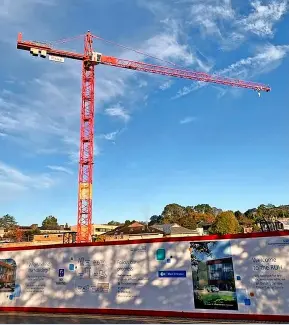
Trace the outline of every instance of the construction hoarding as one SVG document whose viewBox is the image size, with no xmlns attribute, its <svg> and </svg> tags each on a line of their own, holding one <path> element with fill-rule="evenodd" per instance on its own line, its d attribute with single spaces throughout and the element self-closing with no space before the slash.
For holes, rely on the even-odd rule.
<svg viewBox="0 0 289 325">
<path fill-rule="evenodd" d="M 72 244 L 47 247 L 1 248 L 0 273 L 0 310 L 6 310 L 71 310 L 102 312 L 115 311 L 148 314 L 157 312 L 160 316 L 181 313 L 186 316 L 215 315 L 237 318 L 252 318 L 260 316 L 289 317 L 289 232 L 281 232 L 273 236 L 268 233 L 252 235 L 221 237 L 214 236 L 145 240 L 127 242 L 109 243 Z"/>
</svg>

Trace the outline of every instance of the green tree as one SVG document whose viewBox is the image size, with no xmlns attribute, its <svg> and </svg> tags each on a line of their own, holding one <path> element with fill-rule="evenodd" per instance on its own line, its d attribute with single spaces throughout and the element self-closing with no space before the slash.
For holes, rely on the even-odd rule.
<svg viewBox="0 0 289 325">
<path fill-rule="evenodd" d="M 24 238 L 24 240 L 31 241 L 33 240 L 34 235 L 40 235 L 41 233 L 40 229 L 38 228 L 34 228 L 36 229 L 29 230 L 24 232 L 23 236 Z"/>
<path fill-rule="evenodd" d="M 154 215 L 150 217 L 149 226 L 157 224 L 161 224 L 163 223 L 163 219 L 164 219 L 162 215 Z"/>
<path fill-rule="evenodd" d="M 205 214 L 206 213 L 210 214 L 214 214 L 214 211 L 212 207 L 208 204 L 199 204 L 195 206 L 194 205 L 194 209 L 196 212 Z"/>
<path fill-rule="evenodd" d="M 247 218 L 254 219 L 256 214 L 257 209 L 255 208 L 251 208 L 253 209 L 248 209 L 244 214 Z"/>
<path fill-rule="evenodd" d="M 14 228 L 17 224 L 16 220 L 15 220 L 14 216 L 12 216 L 8 214 L 5 215 L 1 217 L 0 218 L 0 228 L 4 228 L 6 230 L 10 230 Z"/>
<path fill-rule="evenodd" d="M 185 216 L 186 212 L 184 207 L 178 204 L 174 203 L 172 204 L 170 204 L 166 205 L 161 215 L 162 215 L 163 219 L 163 222 L 168 224 L 173 223 L 178 223 L 179 219 Z"/>
<path fill-rule="evenodd" d="M 273 221 L 279 217 L 279 213 L 280 211 L 274 205 L 270 204 L 264 205 L 266 204 L 260 204 L 256 210 L 256 216 L 257 220 L 261 220 L 264 219 L 268 221 Z"/>
<path fill-rule="evenodd" d="M 241 212 L 238 210 L 234 212 L 234 214 L 238 221 L 243 215 L 242 212 Z"/>
<path fill-rule="evenodd" d="M 48 230 L 55 230 L 59 229 L 59 227 L 58 222 L 56 217 L 49 215 L 51 216 L 46 217 L 43 221 L 42 224 L 42 228 Z"/>
<path fill-rule="evenodd" d="M 220 213 L 216 218 L 216 219 L 212 225 L 210 231 L 213 234 L 225 235 L 226 234 L 235 234 L 239 232 L 240 230 L 240 226 L 237 219 L 232 211 L 227 211 Z"/>
<path fill-rule="evenodd" d="M 108 225 L 119 226 L 121 223 L 113 220 L 109 222 L 108 221 Z"/>
<path fill-rule="evenodd" d="M 129 225 L 135 222 L 137 221 L 135 220 L 131 220 L 133 221 L 129 220 L 125 220 L 124 226 L 125 225 Z"/>
</svg>

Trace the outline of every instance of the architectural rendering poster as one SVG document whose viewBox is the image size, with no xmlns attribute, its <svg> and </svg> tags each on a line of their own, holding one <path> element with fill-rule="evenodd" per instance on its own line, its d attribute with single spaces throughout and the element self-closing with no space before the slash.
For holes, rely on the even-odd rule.
<svg viewBox="0 0 289 325">
<path fill-rule="evenodd" d="M 15 290 L 16 272 L 16 264 L 14 260 L 12 259 L 0 259 L 0 292 L 12 292 Z"/>
<path fill-rule="evenodd" d="M 174 239 L 170 242 L 149 242 L 137 244 L 113 245 L 99 245 L 46 248 L 1 250 L 0 269 L 0 310 L 9 307 L 76 308 L 105 309 L 148 310 L 199 313 L 281 315 L 289 315 L 289 236 L 268 237 L 198 241 L 191 238 L 178 241 Z"/>
<path fill-rule="evenodd" d="M 238 308 L 233 263 L 230 241 L 216 241 L 200 242 L 190 242 L 192 273 L 194 292 L 194 304 L 196 309 L 208 309 L 231 310 L 237 310 Z"/>
</svg>

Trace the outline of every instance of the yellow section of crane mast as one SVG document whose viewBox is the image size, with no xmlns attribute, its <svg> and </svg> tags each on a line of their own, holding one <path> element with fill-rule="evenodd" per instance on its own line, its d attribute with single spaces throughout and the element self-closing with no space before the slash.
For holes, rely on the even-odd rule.
<svg viewBox="0 0 289 325">
<path fill-rule="evenodd" d="M 91 200 L 92 198 L 92 184 L 90 183 L 80 183 L 79 186 L 79 198 L 82 200 Z"/>
</svg>

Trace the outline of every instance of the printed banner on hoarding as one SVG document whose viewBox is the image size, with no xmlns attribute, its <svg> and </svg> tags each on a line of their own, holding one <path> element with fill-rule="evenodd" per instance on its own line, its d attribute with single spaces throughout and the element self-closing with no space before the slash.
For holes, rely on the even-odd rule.
<svg viewBox="0 0 289 325">
<path fill-rule="evenodd" d="M 268 237 L 213 240 L 199 241 L 192 238 L 186 241 L 152 242 L 137 244 L 64 247 L 40 249 L 1 251 L 0 268 L 0 307 L 90 308 L 99 309 L 152 310 L 197 313 L 224 313 L 264 315 L 289 315 L 289 235 L 278 237 Z"/>
</svg>

